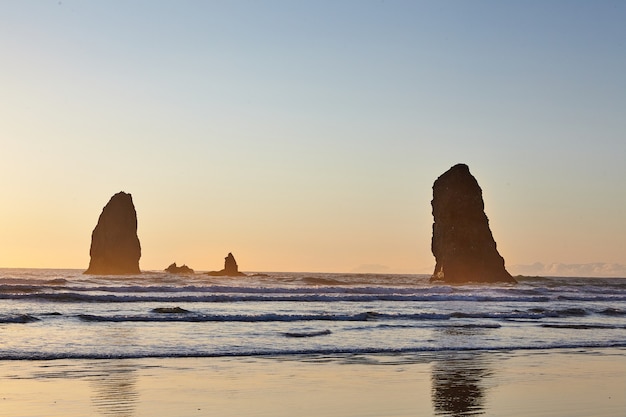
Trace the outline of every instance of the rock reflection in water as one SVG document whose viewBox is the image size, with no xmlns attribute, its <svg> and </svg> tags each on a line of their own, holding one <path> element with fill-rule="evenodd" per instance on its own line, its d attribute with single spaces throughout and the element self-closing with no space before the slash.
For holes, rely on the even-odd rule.
<svg viewBox="0 0 626 417">
<path fill-rule="evenodd" d="M 479 415 L 485 413 L 484 407 L 486 395 L 487 383 L 492 374 L 484 353 L 476 352 L 452 352 L 433 363 L 431 374 L 433 407 L 436 415 L 443 416 L 466 417 Z M 482 335 L 489 330 L 481 329 L 472 329 L 452 328 L 446 330 L 439 336 L 449 342 L 459 338 L 470 339 Z"/>
<path fill-rule="evenodd" d="M 136 367 L 134 364 L 125 360 L 117 360 L 113 361 L 103 361 L 94 366 L 101 368 L 99 375 L 94 377 L 92 381 L 93 392 L 92 401 L 95 406 L 101 415 L 109 417 L 131 417 L 135 415 L 136 406 L 138 399 Z"/>
</svg>

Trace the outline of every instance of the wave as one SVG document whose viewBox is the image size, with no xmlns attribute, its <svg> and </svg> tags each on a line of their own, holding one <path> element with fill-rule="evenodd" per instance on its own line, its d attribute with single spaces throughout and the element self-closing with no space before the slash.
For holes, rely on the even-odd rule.
<svg viewBox="0 0 626 417">
<path fill-rule="evenodd" d="M 598 312 L 598 313 L 603 315 L 610 316 L 622 316 L 626 315 L 626 311 L 621 309 L 615 308 L 607 308 L 605 309 Z"/>
<path fill-rule="evenodd" d="M 166 275 L 154 274 L 147 279 L 82 279 L 70 280 L 63 278 L 40 279 L 0 278 L 0 299 L 18 299 L 69 302 L 94 302 L 98 303 L 115 302 L 229 302 L 252 301 L 322 302 L 345 301 L 363 302 L 376 301 L 439 302 L 455 301 L 464 302 L 476 302 L 545 303 L 554 301 L 579 302 L 626 302 L 626 280 L 615 279 L 611 280 L 589 279 L 568 280 L 547 279 L 540 282 L 541 286 L 533 286 L 537 281 L 523 281 L 519 286 L 455 286 L 422 284 L 416 285 L 405 285 L 405 276 L 398 282 L 391 280 L 394 285 L 382 285 L 377 282 L 383 282 L 381 277 L 368 280 L 376 285 L 355 285 L 355 282 L 368 282 L 359 276 L 335 274 L 305 275 L 298 277 L 271 277 L 266 280 L 229 280 L 233 285 L 220 282 L 193 280 L 189 282 L 178 278 L 173 283 Z"/>
<path fill-rule="evenodd" d="M 119 322 L 251 322 L 286 322 L 309 321 L 335 321 L 339 322 L 362 321 L 445 321 L 453 319 L 480 319 L 503 320 L 517 320 L 524 319 L 538 321 L 545 318 L 558 318 L 581 317 L 591 315 L 591 313 L 581 309 L 565 309 L 563 310 L 546 310 L 541 313 L 526 311 L 480 312 L 473 313 L 455 312 L 447 314 L 441 313 L 416 313 L 406 314 L 380 313 L 372 311 L 350 314 L 281 314 L 275 313 L 252 315 L 240 314 L 199 314 L 184 310 L 174 314 L 144 315 L 118 315 L 108 316 L 84 314 L 77 315 L 82 321 Z M 465 323 L 466 327 L 477 326 L 481 327 L 488 326 L 499 327 L 500 325 L 471 324 Z"/>
<path fill-rule="evenodd" d="M 449 324 L 434 324 L 430 327 L 437 329 L 447 329 L 451 330 L 456 329 L 497 329 L 502 327 L 502 325 L 495 323 L 451 323 Z M 375 327 L 378 329 L 391 329 L 414 328 L 416 324 L 412 324 L 380 324 Z M 370 330 L 370 328 L 362 327 L 356 327 L 349 330 Z"/>
<path fill-rule="evenodd" d="M 513 296 L 491 295 L 461 294 L 432 294 L 387 292 L 367 293 L 321 293 L 281 292 L 271 291 L 247 293 L 241 292 L 234 293 L 170 294 L 149 293 L 141 294 L 97 294 L 82 292 L 0 292 L 0 299 L 23 299 L 64 302 L 124 303 L 133 302 L 238 302 L 363 302 L 385 301 L 408 302 L 473 302 L 544 303 L 552 301 L 551 297 L 543 296 Z M 615 302 L 626 301 L 626 296 L 616 296 L 597 297 L 589 301 L 604 302 Z"/>
<path fill-rule="evenodd" d="M 6 285 L 11 285 L 18 286 L 16 285 L 33 286 L 54 286 L 67 284 L 69 280 L 62 278 L 44 279 L 22 278 L 0 278 L 0 287 Z"/>
<path fill-rule="evenodd" d="M 491 312 L 476 312 L 472 313 L 460 312 L 455 312 L 451 314 L 451 318 L 469 318 L 476 319 L 480 318 L 487 319 L 528 319 L 537 320 L 545 318 L 554 318 L 583 317 L 593 313 L 580 308 L 573 308 L 557 310 L 532 308 L 534 309 L 523 311 L 515 310 L 511 311 Z"/>
<path fill-rule="evenodd" d="M 545 351 L 569 349 L 581 349 L 626 348 L 626 341 L 607 341 L 609 342 L 553 343 L 547 343 L 535 345 L 529 344 L 521 344 L 512 346 L 464 347 L 452 347 L 448 346 L 432 347 L 378 348 L 330 348 L 278 349 L 265 349 L 232 351 L 222 352 L 200 351 L 158 352 L 151 351 L 114 353 L 86 352 L 30 352 L 18 351 L 0 352 L 0 360 L 49 360 L 72 359 L 103 360 L 117 359 L 178 358 L 263 357 L 274 358 L 297 356 L 307 356 L 362 355 L 390 354 L 394 355 L 403 354 L 441 353 L 454 352 L 501 352 L 524 351 Z"/>
<path fill-rule="evenodd" d="M 122 293 L 126 294 L 135 293 L 207 293 L 226 294 L 231 293 L 254 294 L 274 293 L 279 294 L 377 294 L 385 293 L 390 294 L 449 294 L 457 291 L 450 287 L 436 287 L 422 288 L 410 287 L 352 286 L 342 286 L 340 281 L 327 278 L 316 278 L 312 277 L 303 279 L 307 282 L 326 282 L 328 286 L 297 286 L 293 287 L 275 286 L 248 286 L 206 285 L 136 285 L 114 286 L 110 285 L 84 286 L 71 285 L 60 287 L 50 287 L 45 285 L 23 284 L 0 284 L 0 291 L 5 292 L 26 290 L 31 291 L 47 292 L 51 290 L 67 292 L 91 292 Z"/>
<path fill-rule="evenodd" d="M 183 314 L 133 315 L 115 315 L 109 316 L 86 314 L 80 314 L 76 317 L 84 321 L 93 322 L 284 322 L 317 321 L 348 321 L 397 320 L 446 320 L 450 318 L 449 315 L 441 314 L 419 313 L 413 314 L 384 314 L 373 312 L 366 312 L 351 314 L 279 314 L 275 313 L 251 315 L 223 314 L 201 314 L 188 312 Z"/>
<path fill-rule="evenodd" d="M 0 316 L 0 323 L 30 323 L 40 321 L 40 319 L 31 315 L 27 314 L 22 314 L 20 315 L 4 316 Z"/>
<path fill-rule="evenodd" d="M 324 330 L 317 331 L 301 332 L 287 332 L 283 333 L 285 337 L 302 338 L 315 337 L 317 336 L 328 335 L 332 333 L 330 330 L 326 329 Z"/>
<path fill-rule="evenodd" d="M 626 325 L 618 325 L 596 324 L 555 324 L 547 323 L 545 324 L 541 324 L 541 327 L 549 328 L 562 329 L 573 329 L 577 330 L 596 329 L 626 329 Z"/>
<path fill-rule="evenodd" d="M 128 277 L 83 276 L 81 271 L 69 273 L 42 271 L 19 275 L 12 272 L 0 276 L 0 330 L 11 336 L 0 350 L 0 359 L 116 358 L 314 355 L 432 352 L 455 350 L 498 350 L 606 347 L 626 347 L 626 280 L 567 279 L 521 280 L 519 285 L 433 285 L 410 276 L 374 276 L 305 273 L 231 279 L 201 276 L 181 277 L 160 273 Z M 125 342 L 110 338 L 119 329 L 133 329 L 124 335 Z M 62 336 L 68 333 L 79 339 L 70 343 Z"/>
<path fill-rule="evenodd" d="M 346 285 L 346 282 L 338 279 L 327 278 L 317 277 L 306 277 L 302 279 L 302 282 L 314 285 Z"/>
<path fill-rule="evenodd" d="M 511 310 L 484 312 L 462 312 L 440 313 L 427 312 L 409 313 L 383 313 L 375 311 L 369 311 L 353 313 L 320 313 L 300 314 L 278 313 L 242 314 L 208 314 L 196 312 L 178 307 L 156 307 L 142 314 L 116 314 L 108 315 L 83 313 L 70 316 L 85 322 L 251 322 L 299 322 L 322 321 L 347 322 L 367 321 L 390 322 L 398 321 L 405 322 L 445 321 L 459 319 L 505 321 L 528 320 L 539 322 L 543 319 L 561 318 L 566 319 L 591 316 L 595 314 L 602 316 L 620 316 L 626 314 L 622 310 L 611 308 L 599 310 L 586 310 L 581 308 L 551 309 L 534 308 L 527 310 Z M 30 314 L 0 316 L 0 323 L 29 323 L 46 319 L 48 317 L 62 315 L 56 313 Z M 467 327 L 476 326 L 481 327 L 490 326 L 496 328 L 501 325 L 493 323 L 478 323 L 466 322 L 454 325 Z"/>
</svg>

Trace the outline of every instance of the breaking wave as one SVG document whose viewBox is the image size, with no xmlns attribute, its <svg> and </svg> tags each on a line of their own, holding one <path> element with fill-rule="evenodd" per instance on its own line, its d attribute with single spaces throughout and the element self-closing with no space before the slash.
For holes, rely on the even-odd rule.
<svg viewBox="0 0 626 417">
<path fill-rule="evenodd" d="M 413 321 L 417 322 L 428 321 L 445 321 L 453 319 L 524 320 L 536 321 L 548 318 L 559 318 L 582 317 L 595 315 L 602 316 L 623 316 L 624 312 L 615 308 L 601 309 L 596 311 L 579 308 L 560 309 L 554 310 L 533 308 L 525 311 L 517 310 L 482 312 L 420 313 L 385 313 L 373 311 L 369 311 L 350 314 L 334 313 L 310 314 L 267 313 L 263 314 L 205 314 L 177 307 L 157 307 L 143 314 L 101 315 L 82 313 L 73 316 L 85 322 L 251 322 L 282 322 L 333 321 L 340 322 L 363 321 Z M 55 313 L 27 314 L 0 316 L 0 323 L 29 323 L 44 320 L 50 317 L 62 315 L 56 312 Z M 466 324 L 467 328 L 474 324 Z"/>
<path fill-rule="evenodd" d="M 450 350 L 493 350 L 604 347 L 626 347 L 626 279 L 519 278 L 519 285 L 445 285 L 428 283 L 428 276 L 357 274 L 276 273 L 238 278 L 211 277 L 201 274 L 183 277 L 164 273 L 148 273 L 135 276 L 84 276 L 81 271 L 53 270 L 0 270 L 0 336 L 4 335 L 0 349 L 0 359 L 121 358 L 157 357 L 201 357 L 305 354 L 435 352 Z"/>
</svg>

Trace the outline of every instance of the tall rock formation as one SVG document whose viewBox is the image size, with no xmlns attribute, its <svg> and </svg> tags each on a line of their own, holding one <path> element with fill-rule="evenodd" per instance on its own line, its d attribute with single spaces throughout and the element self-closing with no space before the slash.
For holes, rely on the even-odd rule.
<svg viewBox="0 0 626 417">
<path fill-rule="evenodd" d="M 214 271 L 208 272 L 208 275 L 215 276 L 246 276 L 246 274 L 238 271 L 238 266 L 234 257 L 232 253 L 228 253 L 227 257 L 225 259 L 224 269 L 219 271 Z"/>
<path fill-rule="evenodd" d="M 436 266 L 430 281 L 443 281 L 451 283 L 481 282 L 485 283 L 498 282 L 516 282 L 505 269 L 504 260 L 498 252 L 489 225 L 488 219 L 484 211 L 484 205 L 481 188 L 465 164 L 456 164 L 434 182 L 433 189 L 432 211 L 434 219 L 432 242 L 432 252 L 436 259 Z"/>
<path fill-rule="evenodd" d="M 84 273 L 88 274 L 109 275 L 140 274 L 139 261 L 141 254 L 141 248 L 137 233 L 137 220 L 135 208 L 130 194 L 119 192 L 113 196 L 103 209 L 96 226 L 92 233 L 92 238 L 90 252 L 91 257 L 89 267 Z"/>
</svg>

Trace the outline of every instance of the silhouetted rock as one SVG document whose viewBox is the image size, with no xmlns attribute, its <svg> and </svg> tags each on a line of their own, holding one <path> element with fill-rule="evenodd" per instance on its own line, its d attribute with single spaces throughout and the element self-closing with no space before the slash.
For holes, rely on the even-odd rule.
<svg viewBox="0 0 626 417">
<path fill-rule="evenodd" d="M 238 266 L 234 257 L 230 252 L 226 258 L 225 257 L 225 262 L 224 269 L 219 271 L 212 271 L 207 273 L 208 275 L 215 276 L 246 276 L 246 274 L 238 271 Z"/>
<path fill-rule="evenodd" d="M 516 282 L 504 267 L 504 260 L 499 254 L 489 226 L 488 219 L 484 211 L 484 203 L 482 197 L 482 191 L 476 180 L 471 174 L 467 165 L 459 164 L 454 166 L 438 178 L 433 185 L 432 209 L 434 220 L 432 242 L 432 251 L 436 259 L 436 265 L 431 281 L 444 281 L 450 283 L 481 282 Z"/>
<path fill-rule="evenodd" d="M 139 261 L 141 254 L 141 248 L 137 233 L 137 218 L 131 195 L 123 192 L 114 195 L 103 209 L 96 226 L 92 233 L 90 252 L 91 257 L 89 266 L 85 274 L 109 275 L 114 274 L 140 274 Z"/>
<path fill-rule="evenodd" d="M 170 273 L 179 274 L 193 274 L 194 270 L 190 268 L 186 265 L 184 264 L 180 267 L 175 264 L 177 263 L 173 263 L 164 270 Z"/>
</svg>

